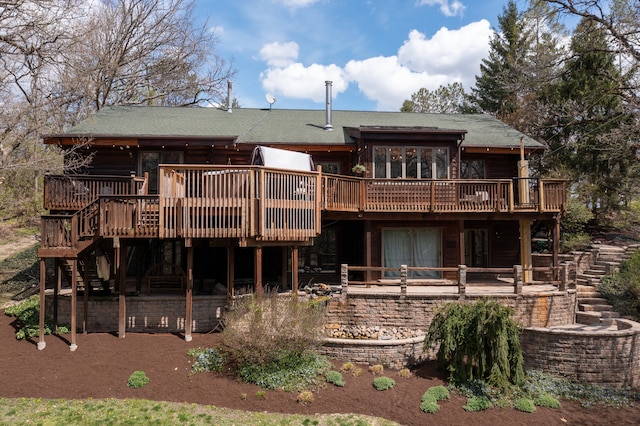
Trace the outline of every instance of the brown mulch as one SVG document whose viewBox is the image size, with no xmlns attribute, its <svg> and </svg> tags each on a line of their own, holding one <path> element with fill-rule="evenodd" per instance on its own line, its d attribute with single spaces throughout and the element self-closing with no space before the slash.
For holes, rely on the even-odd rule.
<svg viewBox="0 0 640 426">
<path fill-rule="evenodd" d="M 373 375 L 363 366 L 364 373 L 358 378 L 345 373 L 346 387 L 340 388 L 329 385 L 314 392 L 315 400 L 307 406 L 296 403 L 296 393 L 269 390 L 264 401 L 255 397 L 259 387 L 208 373 L 192 373 L 188 348 L 215 346 L 220 340 L 220 334 L 195 334 L 191 342 L 185 342 L 180 336 L 171 334 L 128 334 L 123 340 L 112 334 L 97 333 L 77 336 L 78 350 L 71 353 L 64 337 L 47 336 L 45 350 L 37 351 L 34 341 L 17 341 L 14 336 L 13 319 L 0 313 L 0 397 L 28 397 L 73 399 L 100 398 L 132 398 L 204 404 L 250 411 L 311 414 L 320 413 L 358 413 L 390 419 L 404 425 L 445 424 L 449 425 L 490 424 L 494 426 L 522 424 L 550 425 L 555 424 L 640 424 L 640 406 L 621 409 L 602 407 L 586 409 L 574 402 L 562 401 L 562 409 L 556 410 L 540 408 L 533 414 L 522 413 L 515 410 L 494 408 L 483 412 L 470 413 L 463 410 L 464 398 L 454 395 L 450 401 L 440 403 L 441 410 L 433 415 L 422 413 L 419 408 L 421 396 L 429 387 L 443 383 L 442 376 L 434 371 L 431 365 L 424 365 L 408 379 L 400 378 L 397 371 L 385 371 L 385 375 L 396 379 L 396 386 L 391 390 L 380 392 L 372 387 Z M 151 380 L 148 385 L 139 389 L 126 388 L 127 377 L 135 370 L 143 370 Z"/>
</svg>

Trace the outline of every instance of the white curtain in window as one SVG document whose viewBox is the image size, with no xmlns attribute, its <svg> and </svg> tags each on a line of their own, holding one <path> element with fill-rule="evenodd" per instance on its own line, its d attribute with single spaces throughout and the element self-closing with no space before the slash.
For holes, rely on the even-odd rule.
<svg viewBox="0 0 640 426">
<path fill-rule="evenodd" d="M 420 229 L 387 229 L 383 231 L 383 245 L 384 267 L 398 268 L 404 264 L 411 266 L 436 267 L 440 266 L 440 230 L 431 228 L 424 228 Z M 410 275 L 414 277 L 421 277 L 438 278 L 442 275 L 437 271 L 415 271 Z M 399 276 L 399 272 L 386 272 L 384 276 L 395 277 Z"/>
</svg>

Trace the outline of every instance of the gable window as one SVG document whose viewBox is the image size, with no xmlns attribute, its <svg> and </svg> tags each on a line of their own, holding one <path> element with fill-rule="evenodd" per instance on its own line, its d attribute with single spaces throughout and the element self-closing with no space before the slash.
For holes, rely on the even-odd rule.
<svg viewBox="0 0 640 426">
<path fill-rule="evenodd" d="M 462 179 L 485 179 L 486 175 L 485 168 L 485 164 L 484 160 L 463 160 L 461 163 L 461 168 L 460 173 Z"/>
<path fill-rule="evenodd" d="M 145 172 L 149 172 L 148 190 L 149 194 L 157 194 L 159 190 L 159 164 L 179 164 L 183 162 L 183 156 L 182 152 L 176 151 L 164 151 L 160 152 L 154 151 L 142 151 L 139 155 L 139 165 L 140 175 L 143 176 Z"/>
<path fill-rule="evenodd" d="M 404 178 L 427 179 L 447 179 L 449 176 L 449 150 L 445 147 L 398 147 L 378 146 L 374 148 L 374 178 Z"/>
<path fill-rule="evenodd" d="M 400 268 L 402 264 L 412 267 L 439 267 L 441 264 L 441 233 L 439 228 L 391 228 L 387 229 L 383 229 L 383 259 L 384 267 L 393 268 Z M 417 277 L 440 278 L 441 275 L 439 271 L 411 271 L 408 277 Z M 393 271 L 386 271 L 384 276 L 391 277 L 395 277 L 399 276 L 399 272 Z"/>
</svg>

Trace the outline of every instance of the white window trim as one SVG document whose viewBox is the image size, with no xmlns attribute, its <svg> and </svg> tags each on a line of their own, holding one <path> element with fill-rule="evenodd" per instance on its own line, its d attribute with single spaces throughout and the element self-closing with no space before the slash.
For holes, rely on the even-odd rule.
<svg viewBox="0 0 640 426">
<path fill-rule="evenodd" d="M 405 146 L 375 145 L 373 148 L 373 168 L 374 178 L 385 179 L 391 177 L 391 165 L 390 150 L 393 148 L 398 148 L 402 149 L 402 157 L 403 159 L 401 169 L 402 170 L 400 179 L 437 179 L 437 169 L 436 150 L 441 149 L 446 150 L 447 156 L 446 179 L 450 179 L 450 151 L 448 147 L 434 146 Z M 415 149 L 417 154 L 420 155 L 420 150 L 431 149 L 432 153 L 431 160 L 431 178 L 422 178 L 420 167 L 422 162 L 418 161 L 418 169 L 416 178 L 407 178 L 406 175 L 406 153 L 407 149 Z M 386 156 L 385 169 L 385 176 L 376 176 L 376 150 L 384 147 Z"/>
</svg>

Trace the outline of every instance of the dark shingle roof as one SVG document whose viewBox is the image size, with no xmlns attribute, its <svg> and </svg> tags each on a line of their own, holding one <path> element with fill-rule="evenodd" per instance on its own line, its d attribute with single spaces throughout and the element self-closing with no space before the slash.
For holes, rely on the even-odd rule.
<svg viewBox="0 0 640 426">
<path fill-rule="evenodd" d="M 310 144 L 343 144 L 349 140 L 343 128 L 369 126 L 412 127 L 433 127 L 467 132 L 463 146 L 486 147 L 519 147 L 520 138 L 524 137 L 526 148 L 542 148 L 543 145 L 488 115 L 480 114 L 431 114 L 394 112 L 332 111 L 333 132 L 324 130 L 325 110 L 274 110 L 242 108 L 236 109 L 231 112 L 213 108 L 144 107 L 136 106 L 114 106 L 104 108 L 61 135 L 52 135 L 48 137 L 68 136 L 151 138 L 155 137 L 210 138 L 226 137 L 237 138 L 238 143 L 273 144 L 281 143 Z"/>
</svg>

